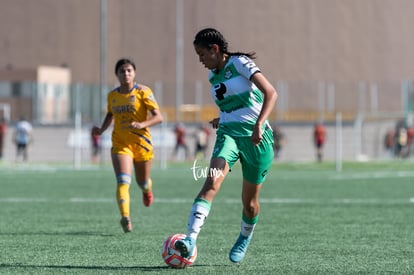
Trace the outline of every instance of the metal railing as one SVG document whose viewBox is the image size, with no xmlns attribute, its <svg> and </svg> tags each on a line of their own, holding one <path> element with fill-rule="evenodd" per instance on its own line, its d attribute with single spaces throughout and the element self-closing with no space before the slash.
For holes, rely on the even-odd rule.
<svg viewBox="0 0 414 275">
<path fill-rule="evenodd" d="M 359 112 L 411 112 L 413 108 L 413 86 L 411 80 L 400 81 L 368 82 L 364 81 L 354 82 L 300 81 L 280 81 L 273 81 L 279 95 L 275 109 L 270 116 L 269 120 L 282 122 L 301 121 L 334 121 L 336 113 L 341 112 L 343 121 L 353 121 Z M 82 116 L 82 123 L 95 123 L 101 121 L 106 108 L 102 102 L 106 102 L 106 94 L 102 95 L 100 85 L 90 85 L 75 83 L 68 86 L 40 83 L 24 82 L 18 83 L 0 82 L 0 104 L 10 105 L 10 120 L 14 121 L 23 116 L 29 118 L 33 123 L 44 124 L 73 124 L 78 111 Z M 175 83 L 157 81 L 146 85 L 151 87 L 162 110 L 167 116 L 169 122 L 181 121 L 186 122 L 198 122 L 207 121 L 219 114 L 211 97 L 209 84 L 199 81 L 183 83 L 183 92 L 177 93 Z M 107 87 L 108 91 L 116 85 Z M 181 100 L 177 100 L 177 96 L 182 96 Z M 179 101 L 181 105 L 177 107 Z"/>
</svg>

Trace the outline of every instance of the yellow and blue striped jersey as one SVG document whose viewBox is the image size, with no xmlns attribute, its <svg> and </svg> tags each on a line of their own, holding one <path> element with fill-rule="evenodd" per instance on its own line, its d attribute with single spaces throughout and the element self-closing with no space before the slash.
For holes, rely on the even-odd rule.
<svg viewBox="0 0 414 275">
<path fill-rule="evenodd" d="M 147 120 L 150 110 L 159 109 L 158 104 L 150 88 L 140 84 L 135 84 L 128 94 L 120 93 L 120 88 L 118 87 L 110 92 L 109 93 L 107 99 L 107 108 L 108 112 L 112 113 L 114 120 L 114 128 L 112 134 L 112 140 L 115 141 L 128 144 L 139 138 L 151 140 L 149 128 L 139 129 L 132 129 L 130 126 L 131 122 L 135 121 L 140 122 Z"/>
</svg>

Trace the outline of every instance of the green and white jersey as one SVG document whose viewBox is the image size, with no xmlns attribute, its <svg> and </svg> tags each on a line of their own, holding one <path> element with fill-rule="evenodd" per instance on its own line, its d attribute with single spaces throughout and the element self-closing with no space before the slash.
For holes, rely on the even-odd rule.
<svg viewBox="0 0 414 275">
<path fill-rule="evenodd" d="M 210 71 L 209 76 L 209 80 L 211 84 L 211 91 L 213 99 L 219 108 L 220 112 L 219 131 L 232 136 L 252 136 L 253 128 L 257 120 L 263 105 L 263 93 L 249 79 L 256 73 L 261 71 L 252 60 L 245 56 L 231 56 L 224 68 L 217 73 L 214 71 Z M 270 127 L 267 120 L 264 126 Z"/>
</svg>

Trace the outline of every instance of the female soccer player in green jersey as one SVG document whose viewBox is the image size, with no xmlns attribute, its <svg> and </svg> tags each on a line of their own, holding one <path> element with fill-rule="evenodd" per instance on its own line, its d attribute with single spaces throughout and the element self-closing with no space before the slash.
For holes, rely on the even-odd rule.
<svg viewBox="0 0 414 275">
<path fill-rule="evenodd" d="M 259 216 L 259 194 L 274 157 L 272 130 L 267 119 L 275 105 L 277 98 L 277 92 L 253 61 L 254 53 L 229 52 L 227 42 L 220 32 L 212 28 L 200 30 L 196 35 L 193 44 L 200 61 L 210 71 L 208 76 L 211 87 L 212 96 L 220 111 L 220 116 L 211 121 L 212 126 L 218 130 L 210 164 L 210 171 L 201 190 L 193 203 L 188 222 L 187 235 L 185 239 L 176 242 L 176 247 L 184 258 L 192 254 L 199 233 L 209 213 L 212 202 L 226 176 L 236 161 L 240 160 L 243 175 L 242 196 L 243 209 L 242 213 L 240 234 L 230 252 L 229 257 L 232 262 L 240 262 L 244 257 Z"/>
</svg>

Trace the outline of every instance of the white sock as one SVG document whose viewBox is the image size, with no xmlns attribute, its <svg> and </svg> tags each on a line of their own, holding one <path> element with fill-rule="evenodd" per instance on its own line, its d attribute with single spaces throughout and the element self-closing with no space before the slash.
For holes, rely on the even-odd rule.
<svg viewBox="0 0 414 275">
<path fill-rule="evenodd" d="M 204 224 L 207 217 L 209 213 L 211 204 L 207 201 L 203 199 L 196 199 L 192 206 L 188 222 L 187 232 L 187 236 L 195 240 L 197 239 L 199 232 L 200 234 L 201 229 Z"/>
<path fill-rule="evenodd" d="M 248 237 L 249 235 L 253 234 L 254 229 L 256 225 L 257 224 L 249 224 L 244 221 L 242 221 L 241 224 L 241 233 L 244 237 Z"/>
</svg>

